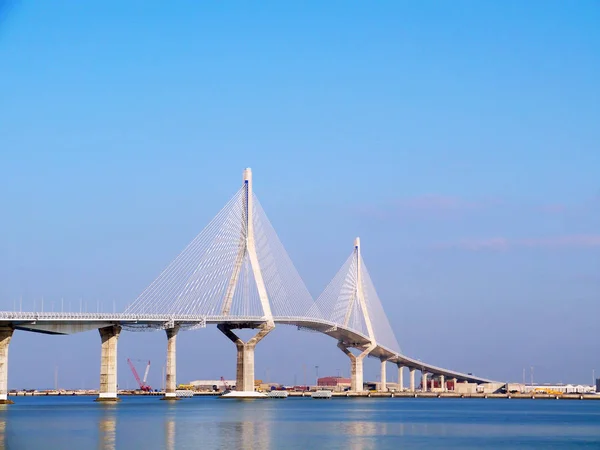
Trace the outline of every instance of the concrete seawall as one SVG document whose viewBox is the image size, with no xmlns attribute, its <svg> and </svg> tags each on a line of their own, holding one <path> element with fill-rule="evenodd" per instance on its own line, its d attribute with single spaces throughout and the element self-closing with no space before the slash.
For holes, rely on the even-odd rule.
<svg viewBox="0 0 600 450">
<path fill-rule="evenodd" d="M 600 395 L 586 394 L 569 394 L 557 395 L 538 394 L 534 395 L 528 394 L 468 394 L 421 392 L 362 392 L 358 393 L 344 392 L 332 392 L 332 398 L 347 398 L 352 399 L 373 398 L 377 399 L 428 398 L 438 398 L 443 399 L 448 398 L 481 399 L 504 399 L 553 400 L 600 400 Z M 98 396 L 98 391 L 90 390 L 88 391 L 36 391 L 32 392 L 24 391 L 12 391 L 7 395 L 17 397 L 26 396 Z M 118 396 L 150 396 L 159 397 L 164 396 L 164 392 L 151 392 L 119 391 Z M 311 392 L 289 392 L 289 397 L 300 397 L 311 398 Z M 219 396 L 220 392 L 195 392 L 194 396 L 200 397 L 207 396 Z"/>
<path fill-rule="evenodd" d="M 533 396 L 529 394 L 462 394 L 450 393 L 420 392 L 403 392 L 399 393 L 383 392 L 363 392 L 359 393 L 343 392 L 333 392 L 333 398 L 376 398 L 380 399 L 389 398 L 462 398 L 485 399 L 504 399 L 555 400 L 600 400 L 600 395 L 586 394 L 564 394 L 559 396 L 543 394 L 537 394 Z M 310 397 L 310 393 L 290 392 L 289 397 Z"/>
</svg>

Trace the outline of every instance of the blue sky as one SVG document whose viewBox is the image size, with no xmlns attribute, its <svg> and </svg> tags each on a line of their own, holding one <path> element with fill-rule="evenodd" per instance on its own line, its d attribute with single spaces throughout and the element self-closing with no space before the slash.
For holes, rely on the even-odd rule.
<svg viewBox="0 0 600 450">
<path fill-rule="evenodd" d="M 353 238 L 360 234 L 366 262 L 404 353 L 438 365 L 503 380 L 521 380 L 523 367 L 534 366 L 536 381 L 591 382 L 592 369 L 600 370 L 597 318 L 600 313 L 600 39 L 600 4 L 592 0 L 569 4 L 560 1 L 286 2 L 63 2 L 13 2 L 0 15 L 0 191 L 0 307 L 11 310 L 20 297 L 29 309 L 44 296 L 45 310 L 61 301 L 77 306 L 81 297 L 90 309 L 120 309 L 137 296 L 239 188 L 243 167 L 253 167 L 257 194 L 312 295 L 318 295 L 351 251 Z M 9 386 L 52 386 L 57 365 L 61 385 L 94 387 L 98 385 L 99 337 L 94 332 L 64 337 L 16 333 L 11 344 Z M 348 361 L 329 338 L 280 327 L 258 347 L 256 376 L 301 382 L 305 365 L 308 374 L 348 372 Z M 185 333 L 179 341 L 178 381 L 234 375 L 234 348 L 215 328 Z M 126 333 L 120 338 L 120 385 L 134 382 L 124 363 L 127 356 L 154 360 L 149 380 L 158 386 L 165 345 L 163 334 Z M 367 362 L 367 378 L 375 379 L 379 364 Z"/>
</svg>

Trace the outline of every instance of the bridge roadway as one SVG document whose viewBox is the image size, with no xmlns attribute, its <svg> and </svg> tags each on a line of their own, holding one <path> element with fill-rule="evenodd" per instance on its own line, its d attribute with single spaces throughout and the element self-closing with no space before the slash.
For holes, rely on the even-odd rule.
<svg viewBox="0 0 600 450">
<path fill-rule="evenodd" d="M 8 344 L 13 330 L 19 330 L 49 334 L 64 335 L 99 329 L 102 340 L 101 383 L 100 400 L 104 394 L 110 398 L 116 398 L 116 344 L 121 328 L 130 331 L 145 331 L 166 330 L 169 341 L 167 357 L 167 384 L 172 398 L 175 394 L 175 337 L 178 330 L 203 328 L 210 324 L 226 324 L 232 328 L 261 328 L 266 322 L 265 317 L 241 317 L 182 315 L 109 313 L 21 312 L 0 312 L 0 403 L 6 399 L 7 387 L 7 364 Z M 410 371 L 410 390 L 415 390 L 414 370 L 419 370 L 423 375 L 430 374 L 444 380 L 454 379 L 455 382 L 484 383 L 492 383 L 492 380 L 435 366 L 393 351 L 381 345 L 377 345 L 368 352 L 368 356 L 378 358 L 382 364 L 381 380 L 385 391 L 385 366 L 387 362 L 397 365 L 399 370 L 399 381 L 403 386 L 402 367 L 408 367 Z M 323 333 L 337 340 L 339 347 L 354 348 L 364 352 L 372 346 L 367 336 L 323 319 L 295 317 L 274 317 L 275 324 L 294 326 L 301 330 Z M 362 387 L 362 359 L 360 359 L 360 381 Z"/>
</svg>

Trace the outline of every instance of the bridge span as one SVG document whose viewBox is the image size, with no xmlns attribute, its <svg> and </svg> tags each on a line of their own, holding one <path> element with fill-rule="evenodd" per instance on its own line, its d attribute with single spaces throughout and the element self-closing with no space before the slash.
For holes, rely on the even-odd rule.
<svg viewBox="0 0 600 450">
<path fill-rule="evenodd" d="M 360 239 L 355 240 L 353 251 L 331 282 L 316 301 L 310 295 L 253 192 L 251 170 L 245 169 L 242 187 L 209 224 L 123 313 L 0 312 L 0 403 L 7 402 L 8 346 L 14 330 L 52 334 L 71 334 L 99 329 L 102 344 L 99 401 L 117 401 L 117 344 L 121 331 L 148 331 L 165 330 L 167 336 L 166 399 L 176 399 L 176 339 L 178 332 L 214 325 L 237 346 L 236 390 L 249 393 L 254 392 L 254 352 L 257 344 L 278 325 L 294 326 L 301 330 L 320 332 L 336 339 L 338 348 L 349 357 L 351 369 L 351 391 L 363 391 L 363 362 L 366 357 L 379 358 L 381 366 L 380 389 L 386 391 L 387 363 L 397 365 L 399 389 L 404 389 L 404 367 L 409 371 L 409 391 L 416 391 L 415 371 L 421 371 L 421 391 L 428 390 L 427 376 L 437 377 L 443 390 L 450 379 L 455 390 L 457 382 L 488 383 L 492 380 L 435 366 L 407 356 L 402 352 L 362 258 Z M 245 342 L 234 333 L 238 329 L 256 329 L 256 335 Z"/>
</svg>

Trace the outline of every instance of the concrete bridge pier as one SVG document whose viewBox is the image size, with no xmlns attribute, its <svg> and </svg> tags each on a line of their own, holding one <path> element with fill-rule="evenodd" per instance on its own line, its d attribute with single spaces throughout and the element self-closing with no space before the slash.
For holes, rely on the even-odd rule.
<svg viewBox="0 0 600 450">
<path fill-rule="evenodd" d="M 451 390 L 456 391 L 457 389 L 457 385 L 458 381 L 457 378 L 454 378 L 452 379 L 453 383 L 453 389 Z"/>
<path fill-rule="evenodd" d="M 405 368 L 401 365 L 399 364 L 397 365 L 398 369 L 398 391 L 402 392 L 403 390 L 404 385 L 403 376 L 403 368 Z"/>
<path fill-rule="evenodd" d="M 372 344 L 370 345 L 358 355 L 354 355 L 349 349 L 343 342 L 338 342 L 338 347 L 350 358 L 351 366 L 351 392 L 363 392 L 363 359 L 377 346 Z"/>
<path fill-rule="evenodd" d="M 167 350 L 166 373 L 166 387 L 165 394 L 162 400 L 180 400 L 176 395 L 176 340 L 179 329 L 179 325 L 176 325 L 172 328 L 166 329 L 167 341 Z"/>
<path fill-rule="evenodd" d="M 423 371 L 422 372 L 422 392 L 427 392 L 428 390 L 428 384 L 427 386 L 428 380 L 428 376 L 427 372 Z"/>
<path fill-rule="evenodd" d="M 254 392 L 255 371 L 254 370 L 254 351 L 256 346 L 275 326 L 271 323 L 267 323 L 258 327 L 260 330 L 256 335 L 246 342 L 244 342 L 231 330 L 237 328 L 244 328 L 244 325 L 224 324 L 218 324 L 218 329 L 224 334 L 236 345 L 237 351 L 236 382 L 236 391 L 241 392 Z"/>
<path fill-rule="evenodd" d="M 119 401 L 117 394 L 117 347 L 118 339 L 121 329 L 120 325 L 113 325 L 99 329 L 102 344 L 101 350 L 100 384 L 99 395 L 96 401 Z"/>
<path fill-rule="evenodd" d="M 387 379 L 386 364 L 388 360 L 387 358 L 380 358 L 381 363 L 380 382 L 380 390 L 383 392 L 387 392 Z"/>
<path fill-rule="evenodd" d="M 8 399 L 8 347 L 13 334 L 13 329 L 9 327 L 0 327 L 0 404 L 13 404 L 14 402 Z"/>
<path fill-rule="evenodd" d="M 442 391 L 442 392 L 446 392 L 445 377 L 444 375 L 440 375 L 439 378 L 440 383 L 440 387 Z"/>
<path fill-rule="evenodd" d="M 409 388 L 410 392 L 415 392 L 415 375 L 416 369 L 411 367 L 409 371 Z"/>
</svg>

